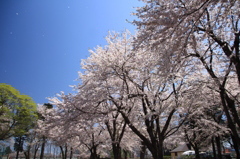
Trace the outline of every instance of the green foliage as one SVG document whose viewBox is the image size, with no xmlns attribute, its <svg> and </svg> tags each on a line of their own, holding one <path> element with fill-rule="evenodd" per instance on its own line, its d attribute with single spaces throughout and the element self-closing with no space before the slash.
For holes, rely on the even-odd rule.
<svg viewBox="0 0 240 159">
<path fill-rule="evenodd" d="M 183 155 L 182 154 L 181 159 L 194 159 L 195 157 L 195 155 Z"/>
<path fill-rule="evenodd" d="M 6 146 L 5 153 L 5 154 L 9 154 L 13 152 L 12 151 L 9 145 L 7 148 Z"/>
<path fill-rule="evenodd" d="M 171 156 L 163 156 L 163 159 L 171 159 Z"/>
<path fill-rule="evenodd" d="M 15 137 L 14 149 L 15 151 L 19 151 L 22 152 L 23 151 L 23 147 L 24 141 L 27 139 L 24 137 Z"/>
<path fill-rule="evenodd" d="M 32 99 L 32 98 L 26 95 L 23 95 L 17 90 L 10 85 L 4 84 L 5 83 L 0 83 L 0 140 L 3 140 L 13 136 L 21 136 L 23 135 L 34 126 L 34 124 L 37 119 L 37 106 Z"/>
</svg>

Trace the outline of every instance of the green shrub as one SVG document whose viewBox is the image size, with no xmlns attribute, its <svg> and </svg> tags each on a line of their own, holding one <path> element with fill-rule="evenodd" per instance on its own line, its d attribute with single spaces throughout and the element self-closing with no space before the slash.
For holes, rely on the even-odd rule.
<svg viewBox="0 0 240 159">
<path fill-rule="evenodd" d="M 181 155 L 181 159 L 194 159 L 195 157 L 195 155 Z"/>
<path fill-rule="evenodd" d="M 171 159 L 171 156 L 163 156 L 163 159 Z"/>
</svg>

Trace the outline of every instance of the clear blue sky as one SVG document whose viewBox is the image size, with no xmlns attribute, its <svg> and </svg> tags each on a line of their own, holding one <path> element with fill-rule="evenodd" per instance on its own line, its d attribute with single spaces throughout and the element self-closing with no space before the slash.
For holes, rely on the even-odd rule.
<svg viewBox="0 0 240 159">
<path fill-rule="evenodd" d="M 23 94 L 31 96 L 36 103 L 45 103 L 49 101 L 45 97 L 52 97 L 61 91 L 68 93 L 72 91 L 69 85 L 77 84 L 75 80 L 78 76 L 78 71 L 81 71 L 80 66 L 80 60 L 89 57 L 88 49 L 92 49 L 98 45 L 106 45 L 104 37 L 108 34 L 108 31 L 115 31 L 120 32 L 128 29 L 133 32 L 135 27 L 127 22 L 126 19 L 131 21 L 137 17 L 131 16 L 131 12 L 135 11 L 134 7 L 138 7 L 142 5 L 138 0 L 47 0 L 0 0 L 0 83 L 6 83 L 11 85 L 17 89 Z"/>
</svg>

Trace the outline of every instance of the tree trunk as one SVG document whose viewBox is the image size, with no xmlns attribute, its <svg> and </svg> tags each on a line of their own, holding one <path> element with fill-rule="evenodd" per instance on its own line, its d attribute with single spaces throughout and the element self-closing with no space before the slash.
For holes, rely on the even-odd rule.
<svg viewBox="0 0 240 159">
<path fill-rule="evenodd" d="M 224 110 L 225 113 L 228 121 L 228 126 L 231 130 L 233 135 L 237 141 L 238 145 L 240 142 L 240 137 L 238 135 L 237 129 L 234 123 L 234 122 L 238 123 L 237 122 L 239 119 L 238 114 L 237 116 L 238 112 L 236 110 L 234 101 L 229 98 L 224 89 L 225 88 L 219 88 L 221 89 L 220 94 L 221 100 Z M 240 122 L 239 124 L 236 124 L 240 126 Z M 237 117 L 238 119 L 238 120 L 236 119 Z"/>
<path fill-rule="evenodd" d="M 146 146 L 143 141 L 142 144 L 140 154 L 140 159 L 144 159 L 145 157 L 146 150 Z"/>
<path fill-rule="evenodd" d="M 20 150 L 19 150 L 22 145 L 22 137 L 19 137 L 18 146 L 17 148 L 16 159 L 18 159 Z"/>
<path fill-rule="evenodd" d="M 19 150 L 17 150 L 16 155 L 16 159 L 18 159 L 19 154 Z"/>
<path fill-rule="evenodd" d="M 153 146 L 152 147 L 150 146 L 151 149 L 148 148 L 152 155 L 153 159 L 163 159 L 163 140 L 160 138 L 157 143 Z M 146 145 L 147 147 L 149 146 L 147 145 Z"/>
<path fill-rule="evenodd" d="M 97 154 L 97 147 L 95 146 L 91 149 L 90 153 L 91 151 L 91 154 L 90 159 L 98 159 L 99 158 Z"/>
<path fill-rule="evenodd" d="M 31 152 L 27 151 L 25 153 L 24 151 L 25 159 L 30 159 L 30 153 Z"/>
<path fill-rule="evenodd" d="M 159 141 L 158 152 L 159 158 L 162 159 L 163 159 L 163 154 L 164 156 L 163 151 L 163 141 Z"/>
<path fill-rule="evenodd" d="M 235 150 L 236 155 L 236 159 L 240 159 L 240 151 L 239 153 L 240 147 L 239 149 L 238 143 L 235 142 L 237 142 L 232 134 L 231 137 L 233 142 L 233 146 Z"/>
<path fill-rule="evenodd" d="M 65 154 L 64 159 L 67 159 L 68 147 L 66 143 L 65 148 Z"/>
<path fill-rule="evenodd" d="M 60 147 L 62 159 L 64 159 L 64 155 L 65 157 L 64 152 L 64 151 L 62 146 L 58 146 Z"/>
<path fill-rule="evenodd" d="M 35 146 L 33 159 L 36 159 L 37 153 L 37 152 L 39 148 L 36 144 Z"/>
<path fill-rule="evenodd" d="M 70 155 L 70 159 L 72 159 L 73 153 L 73 148 L 71 146 Z"/>
<path fill-rule="evenodd" d="M 118 109 L 119 113 L 120 112 L 126 123 L 129 127 L 144 143 L 147 147 L 150 152 L 151 152 L 153 159 L 163 159 L 163 142 L 165 138 L 163 137 L 168 133 L 167 131 L 173 116 L 177 109 L 173 108 L 168 115 L 167 119 L 164 126 L 163 127 L 162 132 L 160 128 L 159 118 L 155 117 L 152 116 L 152 119 L 145 119 L 145 125 L 147 129 L 150 140 L 133 125 L 128 117 L 122 110 Z M 142 107 L 146 112 L 146 104 L 145 100 L 147 99 L 142 98 Z M 114 103 L 114 104 L 118 105 L 117 103 L 113 101 Z M 156 125 L 156 128 L 155 126 L 152 125 Z"/>
<path fill-rule="evenodd" d="M 113 151 L 114 159 L 121 159 L 121 149 L 119 144 L 117 143 L 113 143 L 112 145 Z"/>
<path fill-rule="evenodd" d="M 31 151 L 31 146 L 27 146 L 27 151 L 24 152 L 24 154 L 26 158 L 26 159 L 30 159 L 31 158 L 30 154 L 31 156 L 30 149 Z"/>
<path fill-rule="evenodd" d="M 36 157 L 37 154 L 37 151 L 35 151 L 34 154 L 33 159 L 36 159 L 37 155 Z"/>
<path fill-rule="evenodd" d="M 217 159 L 216 154 L 216 150 L 214 140 L 214 136 L 212 139 L 212 145 L 213 155 L 214 159 Z"/>
<path fill-rule="evenodd" d="M 217 157 L 218 159 L 222 159 L 222 155 L 221 144 L 220 137 L 216 137 L 217 153 Z"/>
<path fill-rule="evenodd" d="M 124 159 L 127 159 L 128 157 L 128 151 L 127 150 L 123 150 L 124 154 Z"/>
<path fill-rule="evenodd" d="M 45 145 L 46 141 L 46 137 L 44 136 L 43 135 L 43 140 L 42 144 L 41 149 L 40 159 L 43 159 L 44 157 Z"/>
<path fill-rule="evenodd" d="M 221 89 L 220 94 L 221 100 L 223 107 L 225 113 L 227 118 L 228 126 L 231 130 L 232 136 L 234 139 L 234 143 L 233 141 L 234 148 L 239 148 L 240 144 L 240 138 L 237 130 L 239 127 L 237 128 L 236 126 L 240 124 L 234 124 L 234 121 L 236 121 L 236 119 L 232 119 L 232 116 L 235 116 L 235 118 L 238 118 L 237 112 L 235 112 L 236 110 L 234 102 L 229 98 L 224 89 Z M 239 155 L 239 149 L 237 149 L 238 153 Z"/>
<path fill-rule="evenodd" d="M 195 154 L 195 159 L 200 159 L 200 155 L 199 148 L 197 147 L 194 148 Z"/>
<path fill-rule="evenodd" d="M 221 90 L 221 93 L 223 93 L 224 97 L 225 100 L 230 112 L 231 112 L 231 113 L 234 123 L 236 123 L 236 126 L 237 124 L 239 129 L 240 127 L 240 120 L 236 107 L 235 101 L 229 97 L 229 96 L 226 92 L 225 90 Z"/>
</svg>

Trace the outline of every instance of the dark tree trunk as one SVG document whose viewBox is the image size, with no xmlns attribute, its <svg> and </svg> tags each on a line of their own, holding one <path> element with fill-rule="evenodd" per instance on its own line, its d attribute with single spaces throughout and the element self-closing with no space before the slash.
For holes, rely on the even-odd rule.
<svg viewBox="0 0 240 159">
<path fill-rule="evenodd" d="M 214 159 L 217 159 L 216 153 L 215 142 L 213 137 L 212 139 L 212 143 L 213 155 Z"/>
<path fill-rule="evenodd" d="M 23 140 L 22 142 L 22 137 L 19 137 L 17 141 L 18 143 L 16 154 L 16 159 L 18 159 L 20 150 L 20 148 L 22 152 L 23 148 L 22 150 L 22 144 Z"/>
<path fill-rule="evenodd" d="M 128 157 L 128 151 L 127 150 L 123 150 L 124 154 L 124 159 L 127 159 Z"/>
<path fill-rule="evenodd" d="M 34 154 L 33 159 L 36 159 L 37 155 L 37 151 L 34 151 Z"/>
<path fill-rule="evenodd" d="M 90 150 L 91 154 L 90 159 L 99 159 L 99 157 L 97 153 L 97 147 L 95 145 L 91 150 L 91 152 Z"/>
<path fill-rule="evenodd" d="M 194 149 L 195 153 L 195 159 L 200 159 L 200 155 L 199 148 L 197 147 Z"/>
<path fill-rule="evenodd" d="M 195 152 L 195 159 L 200 159 L 199 143 L 197 143 L 199 142 L 195 143 L 189 139 L 190 138 L 186 135 L 186 138 L 190 145 L 193 149 Z M 196 137 L 196 135 L 194 132 L 194 137 Z M 185 129 L 185 135 L 186 133 L 187 135 L 186 131 Z"/>
<path fill-rule="evenodd" d="M 158 154 L 160 159 L 163 159 L 163 154 L 164 156 L 163 151 L 163 141 L 160 141 L 159 143 L 158 150 Z"/>
<path fill-rule="evenodd" d="M 142 144 L 140 154 L 140 159 L 144 159 L 145 158 L 146 150 L 146 146 L 143 141 Z"/>
<path fill-rule="evenodd" d="M 237 112 L 236 110 L 234 101 L 230 99 L 223 88 L 221 88 L 220 94 L 221 100 L 224 110 L 225 113 L 227 118 L 228 124 L 228 126 L 231 130 L 231 132 L 235 140 L 236 141 L 232 143 L 236 146 L 233 147 L 239 147 L 240 145 L 240 139 L 237 129 L 239 128 L 235 127 L 240 124 L 234 124 L 239 120 L 238 114 L 237 116 Z M 234 119 L 234 118 L 238 118 L 238 119 Z"/>
<path fill-rule="evenodd" d="M 25 159 L 30 159 L 27 153 L 28 152 L 24 152 Z"/>
<path fill-rule="evenodd" d="M 149 118 L 146 118 L 145 120 L 145 124 L 147 131 L 148 135 L 144 134 L 132 124 L 130 119 L 128 118 L 127 114 L 120 109 L 117 110 L 120 112 L 126 123 L 129 127 L 144 143 L 147 147 L 150 152 L 151 152 L 153 159 L 163 159 L 163 142 L 165 138 L 166 134 L 172 133 L 174 133 L 169 130 L 168 129 L 173 116 L 176 111 L 176 110 L 174 107 L 170 112 L 162 129 L 160 127 L 160 119 L 156 116 L 154 116 L 154 115 Z M 149 113 L 147 109 L 148 105 L 150 108 L 150 104 L 147 98 L 143 97 L 145 98 L 142 98 L 142 108 L 144 112 L 145 116 L 146 115 Z M 119 108 L 120 108 L 119 104 L 113 100 L 114 104 Z M 180 122 L 179 126 L 183 123 L 181 122 Z M 176 96 L 176 91 L 174 93 Z M 175 90 L 175 87 L 173 86 L 174 87 L 173 89 Z M 148 139 L 147 135 L 148 136 L 150 137 Z"/>
<path fill-rule="evenodd" d="M 121 159 L 121 148 L 119 144 L 117 143 L 113 143 L 112 145 L 113 151 L 114 159 Z"/>
<path fill-rule="evenodd" d="M 221 144 L 220 137 L 216 137 L 216 141 L 217 151 L 217 157 L 218 159 L 222 159 L 222 155 Z"/>
<path fill-rule="evenodd" d="M 19 151 L 17 151 L 16 154 L 16 159 L 18 159 L 19 155 Z"/>
<path fill-rule="evenodd" d="M 70 159 L 72 159 L 73 153 L 73 148 L 71 146 L 70 155 Z"/>
<path fill-rule="evenodd" d="M 64 159 L 67 159 L 68 147 L 66 143 L 65 148 L 65 152 Z"/>
<path fill-rule="evenodd" d="M 30 159 L 31 157 L 31 153 L 30 152 L 31 148 L 30 144 L 28 147 L 27 145 L 27 151 L 24 152 L 25 157 L 26 159 Z"/>
<path fill-rule="evenodd" d="M 65 156 L 64 151 L 62 146 L 58 146 L 60 147 L 62 159 L 65 159 Z"/>
<path fill-rule="evenodd" d="M 153 159 L 163 159 L 163 139 L 160 138 L 156 143 L 156 145 L 154 146 L 146 145 L 150 152 L 151 152 Z M 150 148 L 151 149 L 148 148 L 149 146 Z"/>
<path fill-rule="evenodd" d="M 236 109 L 236 105 L 234 100 L 230 98 L 228 94 L 227 94 L 225 90 L 221 90 L 220 94 L 221 93 L 222 93 L 228 107 L 233 119 L 233 122 L 236 123 L 236 126 L 237 124 L 240 129 L 240 119 L 238 113 Z"/>
<path fill-rule="evenodd" d="M 38 152 L 39 147 L 40 146 L 36 145 L 34 147 L 34 154 L 33 159 L 36 159 L 37 155 L 37 150 Z"/>
<path fill-rule="evenodd" d="M 30 151 L 29 150 L 25 152 L 24 151 L 25 159 L 30 159 Z"/>
<path fill-rule="evenodd" d="M 43 159 L 44 157 L 45 145 L 46 141 L 46 137 L 44 136 L 43 135 L 43 140 L 42 144 L 41 149 L 40 159 Z"/>
<path fill-rule="evenodd" d="M 120 114 L 118 111 L 114 116 L 112 113 L 112 115 L 115 120 L 112 120 L 112 123 L 108 122 L 110 121 L 105 121 L 105 123 L 107 127 L 107 129 L 112 141 L 112 147 L 114 159 L 121 159 L 121 149 L 120 144 L 122 139 L 125 132 L 125 129 L 127 125 L 128 124 L 124 121 L 122 121 L 120 125 L 124 124 L 123 125 L 123 126 L 118 128 L 118 124 L 117 119 Z"/>
<path fill-rule="evenodd" d="M 238 144 L 239 143 L 235 143 L 237 142 L 232 134 L 231 137 L 233 142 L 233 146 L 235 150 L 236 155 L 236 159 L 240 159 L 240 151 L 239 153 L 240 148 Z"/>
</svg>

